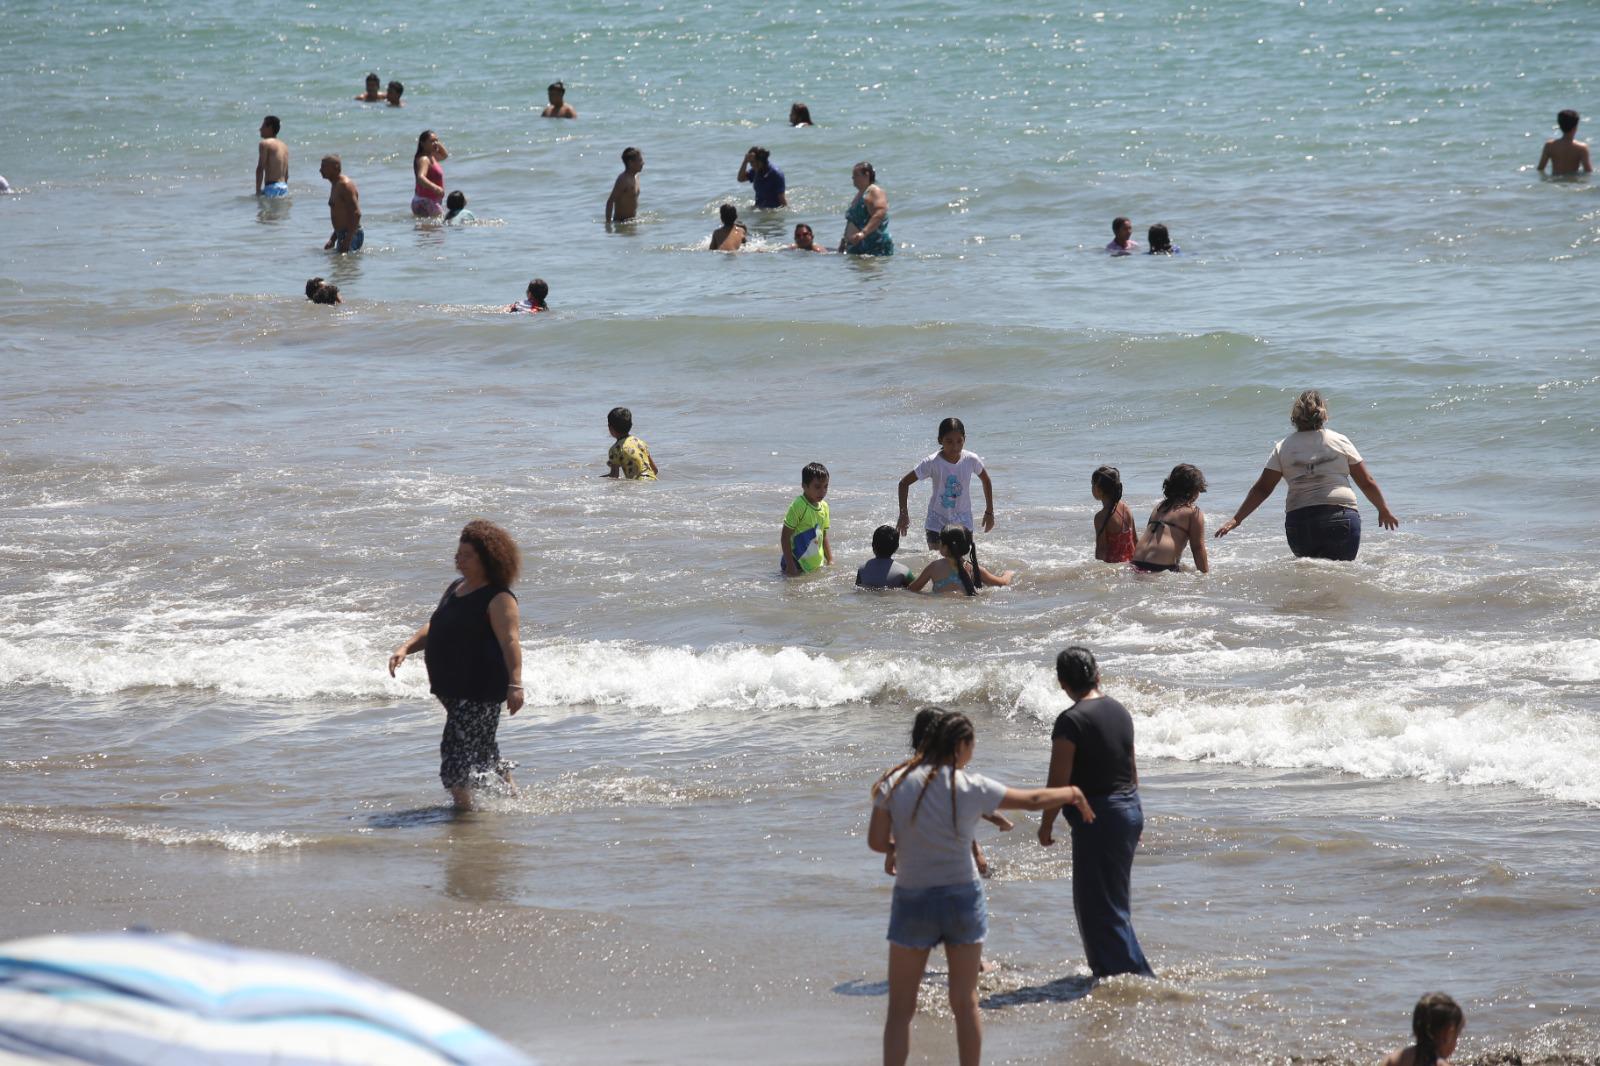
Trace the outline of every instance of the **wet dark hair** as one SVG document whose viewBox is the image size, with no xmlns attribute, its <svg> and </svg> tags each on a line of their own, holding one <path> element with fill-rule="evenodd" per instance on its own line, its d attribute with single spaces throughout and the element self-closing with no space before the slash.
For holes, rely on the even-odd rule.
<svg viewBox="0 0 1600 1066">
<path fill-rule="evenodd" d="M 966 429 L 961 419 L 954 417 L 947 417 L 939 422 L 936 439 L 942 442 L 942 438 L 948 433 L 953 431 L 960 433 L 964 438 L 966 434 Z"/>
<path fill-rule="evenodd" d="M 1557 120 L 1559 128 L 1565 133 L 1573 133 L 1579 125 L 1579 115 L 1577 111 L 1572 109 L 1565 109 L 1558 113 Z"/>
<path fill-rule="evenodd" d="M 1103 465 L 1095 470 L 1091 477 L 1091 484 L 1100 490 L 1108 508 L 1114 509 L 1121 500 L 1124 492 L 1119 470 L 1109 465 Z"/>
<path fill-rule="evenodd" d="M 794 231 L 795 238 L 798 242 L 799 235 L 801 230 L 811 233 L 814 240 L 814 231 L 808 224 L 801 222 L 796 224 Z"/>
<path fill-rule="evenodd" d="M 872 538 L 872 549 L 876 557 L 885 558 L 892 556 L 898 549 L 900 542 L 900 537 L 896 528 L 891 525 L 880 525 L 874 532 Z"/>
<path fill-rule="evenodd" d="M 625 164 L 631 159 L 640 158 L 642 154 L 637 147 L 629 146 L 622 153 L 621 158 Z"/>
<path fill-rule="evenodd" d="M 324 278 L 320 277 L 314 277 L 306 281 L 305 288 L 305 294 L 308 299 L 312 299 L 316 290 L 324 284 Z"/>
<path fill-rule="evenodd" d="M 1172 247 L 1169 233 L 1167 228 L 1164 224 L 1156 223 L 1149 228 L 1147 235 L 1149 254 L 1159 254 L 1165 252 L 1170 252 Z"/>
<path fill-rule="evenodd" d="M 531 280 L 526 290 L 530 305 L 542 309 L 547 309 L 546 300 L 549 290 L 549 285 L 542 279 L 536 278 Z M 625 408 L 617 409 L 626 412 Z M 631 426 L 631 414 L 630 416 L 630 428 Z"/>
<path fill-rule="evenodd" d="M 976 551 L 975 540 L 970 532 L 960 525 L 951 524 L 945 526 L 939 535 L 940 545 L 948 550 L 953 565 L 967 595 L 974 597 L 982 582 Z M 970 560 L 971 573 L 969 577 L 964 564 L 963 555 Z"/>
<path fill-rule="evenodd" d="M 462 210 L 466 207 L 467 201 L 465 194 L 460 190 L 453 190 L 447 196 L 446 201 L 446 205 L 451 213 L 456 213 Z"/>
<path fill-rule="evenodd" d="M 750 149 L 756 161 L 763 166 L 768 165 L 770 158 L 770 150 L 764 147 L 755 146 Z"/>
<path fill-rule="evenodd" d="M 807 104 L 796 102 L 791 105 L 789 120 L 791 125 L 808 124 L 813 123 Z"/>
<path fill-rule="evenodd" d="M 807 486 L 817 479 L 828 480 L 830 476 L 826 466 L 819 462 L 813 462 L 808 464 L 802 469 L 801 478 L 802 487 Z"/>
<path fill-rule="evenodd" d="M 271 127 L 273 136 L 277 136 L 281 129 L 281 121 L 276 115 L 266 115 L 263 121 L 263 125 Z"/>
<path fill-rule="evenodd" d="M 866 161 L 862 161 L 857 163 L 853 169 L 864 169 L 868 175 L 869 183 L 876 183 L 876 178 L 875 169 L 871 163 Z"/>
<path fill-rule="evenodd" d="M 1192 464 L 1182 463 L 1174 467 L 1168 477 L 1163 481 L 1162 488 L 1164 499 L 1157 509 L 1163 514 L 1175 507 L 1181 506 L 1194 502 L 1200 494 L 1207 490 L 1207 482 L 1202 472 Z"/>
<path fill-rule="evenodd" d="M 376 83 L 382 81 L 376 72 L 370 72 L 365 79 L 365 83 Z"/>
<path fill-rule="evenodd" d="M 1415 1006 L 1412 1017 L 1412 1029 L 1416 1042 L 1415 1066 L 1432 1066 L 1439 1061 L 1438 1048 L 1439 1040 L 1445 1030 L 1451 1028 L 1458 1028 L 1464 1023 L 1464 1015 L 1458 1004 L 1448 995 L 1436 992 L 1424 995 Z"/>
<path fill-rule="evenodd" d="M 419 135 L 413 161 L 427 154 L 430 142 L 436 139 L 434 131 L 430 129 L 424 129 Z"/>
<path fill-rule="evenodd" d="M 309 295 L 312 302 L 318 304 L 334 305 L 339 302 L 340 292 L 337 286 L 329 284 L 321 284 Z"/>
<path fill-rule="evenodd" d="M 508 587 L 516 581 L 520 571 L 521 562 L 519 549 L 510 534 L 498 525 L 483 519 L 473 519 L 463 528 L 459 538 L 460 542 L 472 545 L 484 567 L 490 586 Z"/>
<path fill-rule="evenodd" d="M 1111 226 L 1114 237 L 1122 225 L 1131 225 L 1130 219 L 1124 216 L 1118 216 L 1112 220 Z"/>
<path fill-rule="evenodd" d="M 391 93 L 397 98 L 403 94 L 404 90 L 403 84 L 397 80 L 392 80 L 388 83 L 387 92 Z"/>
<path fill-rule="evenodd" d="M 914 752 L 921 749 L 927 741 L 929 733 L 933 726 L 948 713 L 942 708 L 930 706 L 920 709 L 915 717 L 911 733 L 911 747 Z"/>
<path fill-rule="evenodd" d="M 1100 678 L 1100 670 L 1093 654 L 1086 646 L 1074 645 L 1062 650 L 1056 658 L 1056 672 L 1059 681 L 1072 693 L 1088 692 L 1098 685 Z"/>
<path fill-rule="evenodd" d="M 975 731 L 968 717 L 958 712 L 947 712 L 935 707 L 918 712 L 919 724 L 924 714 L 930 716 L 922 743 L 911 757 L 885 772 L 872 787 L 872 796 L 883 794 L 883 786 L 893 778 L 886 795 L 891 795 L 911 772 L 922 766 L 928 766 L 932 770 L 924 782 L 911 815 L 913 823 L 928 789 L 940 768 L 947 766 L 951 769 L 952 826 L 959 831 L 959 821 L 956 805 L 955 763 L 962 744 L 975 739 Z"/>
<path fill-rule="evenodd" d="M 737 219 L 737 209 L 733 203 L 726 203 L 720 206 L 719 213 L 721 221 L 724 225 L 732 225 Z"/>
<path fill-rule="evenodd" d="M 633 425 L 633 419 L 630 409 L 618 406 L 612 409 L 607 416 L 608 428 L 625 435 L 630 433 Z"/>
<path fill-rule="evenodd" d="M 566 90 L 563 81 L 557 80 L 549 85 L 546 90 L 549 92 L 554 92 L 564 94 Z"/>
</svg>

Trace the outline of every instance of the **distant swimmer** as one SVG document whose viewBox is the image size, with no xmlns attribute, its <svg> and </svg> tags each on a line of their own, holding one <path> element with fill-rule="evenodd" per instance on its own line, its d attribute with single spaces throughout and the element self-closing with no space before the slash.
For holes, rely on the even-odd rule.
<svg viewBox="0 0 1600 1066">
<path fill-rule="evenodd" d="M 1562 137 L 1546 141 L 1537 168 L 1542 175 L 1548 163 L 1553 176 L 1565 176 L 1593 172 L 1588 144 L 1575 140 L 1580 115 L 1574 110 L 1569 109 L 1560 111 L 1557 118 Z"/>
<path fill-rule="evenodd" d="M 566 90 L 563 82 L 559 80 L 547 86 L 548 105 L 541 113 L 541 117 L 551 118 L 574 119 L 578 117 L 574 108 L 564 100 Z"/>
<path fill-rule="evenodd" d="M 789 122 L 792 127 L 811 126 L 813 122 L 807 105 L 801 102 L 793 102 L 789 114 Z"/>
<path fill-rule="evenodd" d="M 312 303 L 333 305 L 342 303 L 342 297 L 337 286 L 326 283 L 322 277 L 314 277 L 307 281 L 305 287 L 305 294 Z"/>
<path fill-rule="evenodd" d="M 858 192 L 846 212 L 846 229 L 837 251 L 860 255 L 888 256 L 894 253 L 894 245 L 888 231 L 888 202 L 886 194 L 876 183 L 875 170 L 871 163 L 864 161 L 855 165 L 852 171 L 852 182 Z"/>
<path fill-rule="evenodd" d="M 1172 244 L 1168 229 L 1164 224 L 1158 223 L 1151 226 L 1147 232 L 1148 254 L 1157 255 L 1176 255 L 1181 254 L 1181 249 Z"/>
<path fill-rule="evenodd" d="M 261 124 L 257 166 L 255 172 L 255 195 L 272 198 L 283 197 L 288 194 L 288 149 L 278 137 L 281 126 L 279 118 L 268 114 Z"/>
<path fill-rule="evenodd" d="M 414 195 L 410 205 L 413 215 L 419 217 L 438 217 L 443 215 L 446 194 L 442 161 L 448 158 L 448 152 L 431 129 L 422 131 L 418 139 L 412 163 L 414 176 Z"/>
<path fill-rule="evenodd" d="M 759 209 L 774 209 L 787 206 L 786 183 L 783 173 L 771 164 L 769 149 L 753 145 L 746 153 L 739 168 L 737 179 L 740 183 L 749 182 L 752 186 L 755 196 L 755 207 Z"/>
<path fill-rule="evenodd" d="M 813 228 L 804 223 L 798 223 L 794 230 L 794 243 L 786 250 L 795 250 L 818 253 L 827 254 L 828 249 L 816 245 Z"/>
<path fill-rule="evenodd" d="M 467 199 L 464 193 L 458 189 L 449 193 L 446 199 L 446 213 L 444 219 L 446 223 L 457 222 L 461 223 L 477 221 L 474 213 L 467 209 Z"/>
<path fill-rule="evenodd" d="M 730 252 L 740 250 L 748 235 L 744 223 L 738 221 L 736 206 L 728 202 L 720 207 L 720 217 L 722 225 L 713 232 L 710 238 L 709 250 Z"/>
<path fill-rule="evenodd" d="M 404 85 L 399 80 L 391 80 L 386 87 L 385 99 L 389 107 L 404 107 L 401 97 L 404 91 Z"/>
<path fill-rule="evenodd" d="M 352 179 L 342 174 L 342 162 L 338 154 L 323 156 L 320 167 L 321 176 L 330 182 L 331 190 L 329 202 L 332 230 L 332 234 L 324 246 L 325 251 L 336 248 L 341 252 L 353 252 L 359 250 L 364 242 L 357 186 Z"/>
<path fill-rule="evenodd" d="M 1105 252 L 1112 256 L 1123 256 L 1137 254 L 1140 250 L 1139 244 L 1132 239 L 1132 227 L 1131 222 L 1127 217 L 1119 216 L 1113 220 L 1112 227 L 1114 239 L 1105 246 Z"/>
<path fill-rule="evenodd" d="M 524 300 L 508 305 L 506 311 L 512 313 L 524 312 L 531 313 L 545 312 L 549 310 L 546 300 L 549 290 L 547 283 L 543 279 L 535 278 L 528 285 Z"/>
<path fill-rule="evenodd" d="M 365 88 L 364 92 L 353 97 L 356 101 L 368 103 L 384 101 L 385 97 L 382 91 L 380 77 L 375 71 L 367 75 L 365 79 Z"/>
<path fill-rule="evenodd" d="M 642 153 L 638 148 L 630 146 L 624 150 L 621 157 L 624 168 L 617 178 L 605 206 L 605 219 L 607 223 L 630 221 L 637 215 L 640 186 L 638 175 L 643 170 L 644 160 Z"/>
</svg>

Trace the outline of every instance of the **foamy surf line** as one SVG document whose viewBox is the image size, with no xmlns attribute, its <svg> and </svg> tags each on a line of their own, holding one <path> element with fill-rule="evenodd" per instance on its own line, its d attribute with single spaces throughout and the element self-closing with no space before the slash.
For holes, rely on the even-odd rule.
<svg viewBox="0 0 1600 1066">
<path fill-rule="evenodd" d="M 112 836 L 131 841 L 172 846 L 191 846 L 214 847 L 236 852 L 255 853 L 298 847 L 310 841 L 286 833 L 233 830 L 224 827 L 211 830 L 190 830 L 167 826 L 122 823 L 104 816 L 65 814 L 28 807 L 0 808 L 0 827 L 59 835 L 79 835 Z"/>
<path fill-rule="evenodd" d="M 1442 641 L 1431 651 L 1410 641 L 1401 671 L 1365 677 L 1358 696 L 1324 688 L 1258 689 L 1230 687 L 1178 653 L 1122 655 L 1123 671 L 1110 677 L 1138 719 L 1141 751 L 1150 756 L 1246 766 L 1322 769 L 1375 778 L 1403 778 L 1467 785 L 1512 785 L 1564 802 L 1600 806 L 1600 718 L 1562 706 L 1556 686 L 1592 676 L 1600 641 L 1586 638 L 1523 643 Z M 935 704 L 983 708 L 1004 717 L 1050 722 L 1066 703 L 1046 662 L 996 657 L 944 663 L 881 653 L 835 656 L 798 650 L 731 646 L 698 649 L 619 642 L 574 642 L 527 648 L 523 661 L 530 707 L 616 707 L 659 714 Z M 303 701 L 319 697 L 429 701 L 420 662 L 392 681 L 382 668 L 383 650 L 346 635 L 326 642 L 284 636 L 279 658 L 263 654 L 261 643 L 279 638 L 240 638 L 219 647 L 190 646 L 186 653 L 145 652 L 29 653 L 15 645 L 0 644 L 0 683 L 48 684 L 97 693 L 166 686 L 213 689 L 241 699 Z M 1423 662 L 1491 691 L 1488 674 L 1502 677 L 1512 661 L 1563 667 L 1523 678 L 1515 697 L 1446 699 Z M 308 645 L 322 653 L 307 660 Z"/>
</svg>

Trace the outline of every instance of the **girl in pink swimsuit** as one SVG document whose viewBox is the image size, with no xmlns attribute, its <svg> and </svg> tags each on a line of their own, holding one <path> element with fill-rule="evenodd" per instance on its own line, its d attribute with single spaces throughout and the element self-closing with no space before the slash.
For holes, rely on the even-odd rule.
<svg viewBox="0 0 1600 1066">
<path fill-rule="evenodd" d="M 416 152 L 413 159 L 415 182 L 414 196 L 411 202 L 411 209 L 414 215 L 420 217 L 438 217 L 443 215 L 445 198 L 444 177 L 441 162 L 448 157 L 448 152 L 431 130 L 424 130 L 419 136 Z"/>
</svg>

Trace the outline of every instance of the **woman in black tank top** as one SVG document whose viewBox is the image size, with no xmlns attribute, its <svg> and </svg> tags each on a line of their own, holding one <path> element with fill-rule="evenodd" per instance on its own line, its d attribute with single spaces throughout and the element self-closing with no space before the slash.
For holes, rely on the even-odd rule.
<svg viewBox="0 0 1600 1066">
<path fill-rule="evenodd" d="M 518 605 L 510 587 L 521 568 L 518 547 L 506 531 L 485 520 L 473 520 L 462 531 L 454 561 L 462 577 L 448 586 L 429 620 L 390 655 L 389 670 L 392 677 L 410 653 L 423 649 L 432 693 L 443 703 L 447 716 L 441 744 L 440 778 L 459 809 L 472 809 L 472 788 L 496 777 L 510 788 L 512 763 L 501 760 L 496 735 L 502 702 L 514 716 L 523 704 Z"/>
</svg>

